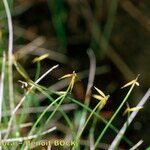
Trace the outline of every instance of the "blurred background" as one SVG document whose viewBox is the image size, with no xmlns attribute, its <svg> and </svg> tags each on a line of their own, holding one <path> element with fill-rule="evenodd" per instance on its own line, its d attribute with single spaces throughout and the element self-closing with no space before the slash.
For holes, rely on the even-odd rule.
<svg viewBox="0 0 150 150">
<path fill-rule="evenodd" d="M 41 84 L 45 86 L 52 86 L 54 89 L 61 90 L 66 86 L 61 84 L 57 84 L 58 78 L 75 70 L 78 74 L 89 70 L 89 58 L 87 54 L 87 49 L 92 49 L 96 57 L 96 74 L 94 84 L 96 86 L 106 93 L 111 95 L 110 100 L 102 111 L 103 116 L 109 119 L 125 95 L 128 89 L 120 90 L 120 87 L 126 83 L 132 80 L 140 73 L 139 84 L 140 82 L 140 87 L 135 89 L 128 101 L 133 108 L 137 104 L 149 87 L 150 81 L 149 79 L 150 75 L 150 21 L 150 1 L 148 0 L 67 0 L 10 0 L 9 3 L 10 4 L 13 18 L 14 34 L 14 53 L 17 59 L 24 67 L 32 79 L 33 79 L 35 75 L 36 65 L 31 62 L 36 57 L 46 53 L 49 53 L 49 58 L 41 62 L 42 66 L 41 70 L 44 73 L 47 69 L 56 64 L 60 64 L 60 67 L 53 72 L 50 77 L 47 77 Z M 142 147 L 143 148 L 147 147 L 150 143 L 149 137 L 150 133 L 150 108 L 149 100 L 145 106 L 136 117 L 134 121 L 128 129 L 126 134 L 135 144 L 141 139 L 144 141 Z M 7 38 L 1 38 L 7 36 L 7 25 L 5 11 L 2 2 L 0 2 L 0 49 L 7 49 Z M 74 95 L 79 101 L 84 102 L 85 95 L 88 78 L 88 71 L 76 84 L 73 93 Z M 127 117 L 122 117 L 123 109 L 115 121 L 116 127 L 120 128 Z M 115 136 L 109 130 L 103 141 L 109 144 Z M 20 75 L 14 70 L 14 84 L 18 90 L 18 85 L 17 80 L 20 79 Z M 42 99 L 40 105 L 43 106 L 47 102 Z M 121 143 L 124 148 L 129 148 L 125 143 Z"/>
</svg>

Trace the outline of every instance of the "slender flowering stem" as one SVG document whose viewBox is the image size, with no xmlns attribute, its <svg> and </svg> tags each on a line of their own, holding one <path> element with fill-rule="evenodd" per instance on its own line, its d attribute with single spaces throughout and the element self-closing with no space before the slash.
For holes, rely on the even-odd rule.
<svg viewBox="0 0 150 150">
<path fill-rule="evenodd" d="M 115 138 L 109 148 L 109 150 L 115 149 L 115 148 L 119 143 L 119 142 L 124 134 L 127 128 L 131 123 L 137 114 L 139 110 L 134 110 L 136 111 L 133 111 L 131 115 L 129 117 L 127 121 L 126 123 L 125 121 L 125 123 Z M 137 106 L 138 107 L 142 107 L 146 102 L 149 98 L 150 96 L 150 89 L 148 89 L 148 90 L 144 96 L 140 101 Z"/>
<path fill-rule="evenodd" d="M 117 115 L 127 100 L 131 93 L 133 89 L 136 84 L 137 80 L 139 76 L 139 74 L 135 80 L 134 79 L 135 83 L 134 81 L 133 83 L 127 94 L 120 105 L 111 118 L 108 122 L 103 130 L 96 141 L 94 145 L 94 149 L 96 149 L 97 145 L 98 147 L 99 142 L 102 138 L 110 125 Z"/>
</svg>

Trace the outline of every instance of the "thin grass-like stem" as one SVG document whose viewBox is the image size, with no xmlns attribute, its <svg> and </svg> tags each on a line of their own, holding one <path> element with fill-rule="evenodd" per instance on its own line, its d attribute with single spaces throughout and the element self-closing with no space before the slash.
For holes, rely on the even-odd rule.
<svg viewBox="0 0 150 150">
<path fill-rule="evenodd" d="M 1 74 L 0 87 L 0 123 L 1 125 L 2 117 L 2 106 L 3 100 L 4 96 L 3 98 L 4 94 L 4 83 L 5 71 L 6 57 L 5 52 L 3 52 L 3 58 L 2 69 Z M 0 142 L 2 140 L 1 133 L 2 133 L 0 130 Z M 2 149 L 0 144 L 0 150 Z"/>
<path fill-rule="evenodd" d="M 133 111 L 126 122 L 125 122 L 123 126 L 115 138 L 111 144 L 109 148 L 109 150 L 115 149 L 115 147 L 117 147 L 119 143 L 121 140 L 121 139 L 125 132 L 127 128 L 131 123 L 137 114 L 139 110 L 135 110 L 137 111 Z M 137 106 L 138 107 L 142 107 L 146 102 L 149 98 L 150 96 L 150 89 L 148 89 L 148 90 L 144 96 L 140 101 Z"/>
<path fill-rule="evenodd" d="M 8 26 L 9 33 L 8 46 L 8 71 L 9 77 L 8 75 L 9 89 L 9 95 L 10 107 L 11 113 L 12 113 L 15 107 L 14 100 L 14 96 L 13 81 L 13 70 L 12 66 L 13 62 L 12 63 L 13 59 L 13 25 L 12 20 L 11 13 L 8 2 L 7 0 L 3 0 L 3 2 L 5 9 L 7 18 Z M 14 115 L 14 125 L 16 128 L 16 120 Z"/>
<path fill-rule="evenodd" d="M 97 108 L 98 110 L 99 105 L 100 107 L 101 102 L 99 102 L 92 111 L 87 119 L 79 133 L 76 138 L 76 145 L 71 149 L 74 150 L 75 150 L 79 143 L 80 138 L 89 121 L 93 115 L 96 110 Z"/>
<path fill-rule="evenodd" d="M 77 100 L 70 97 L 68 97 L 68 99 L 80 106 L 89 111 L 90 112 L 94 111 L 93 110 L 84 104 L 83 104 Z M 96 112 L 93 112 L 93 115 L 103 122 L 105 125 L 109 122 L 108 121 Z M 127 137 L 123 136 L 123 140 L 127 142 L 130 146 L 133 146 L 133 144 Z M 120 132 L 119 131 L 116 127 L 111 124 L 110 125 L 109 127 L 116 133 Z"/>
<path fill-rule="evenodd" d="M 63 97 L 61 96 L 59 97 L 48 106 L 47 107 L 38 118 L 37 120 L 32 127 L 29 133 L 29 136 L 32 135 L 32 134 L 35 129 L 37 125 L 43 117 L 48 110 L 58 101 Z"/>
<path fill-rule="evenodd" d="M 125 97 L 120 105 L 111 118 L 108 122 L 105 127 L 102 131 L 100 135 L 98 137 L 94 145 L 94 148 L 95 150 L 98 145 L 100 141 L 105 134 L 107 130 L 112 122 L 116 117 L 119 112 L 127 100 L 131 93 L 133 89 L 136 84 L 136 82 L 138 78 L 138 75 L 137 78 L 136 78 L 134 83 L 133 83 Z"/>
<path fill-rule="evenodd" d="M 40 116 L 35 123 L 29 133 L 29 136 L 32 134 L 35 129 L 35 128 L 44 115 L 50 107 L 54 104 L 59 100 L 61 102 L 59 102 L 54 110 L 48 118 L 45 123 L 46 126 L 48 123 L 52 118 L 55 114 L 56 112 L 60 107 L 64 100 L 68 94 L 69 93 L 70 93 L 73 87 L 74 83 L 72 83 L 76 81 L 73 81 L 73 80 L 75 76 L 73 76 L 77 74 L 73 73 L 72 76 L 70 83 L 67 89 L 64 93 L 64 94 L 60 96 L 47 107 Z M 23 147 L 23 150 L 27 150 L 28 148 L 27 144 L 24 149 L 24 143 L 21 149 L 22 150 Z"/>
</svg>

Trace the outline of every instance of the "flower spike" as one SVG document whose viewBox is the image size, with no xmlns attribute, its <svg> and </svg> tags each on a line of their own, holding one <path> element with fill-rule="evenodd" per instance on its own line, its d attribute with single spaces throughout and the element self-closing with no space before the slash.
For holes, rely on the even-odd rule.
<svg viewBox="0 0 150 150">
<path fill-rule="evenodd" d="M 103 97 L 105 97 L 105 94 L 99 89 L 94 86 L 94 87 L 99 94 Z"/>
<path fill-rule="evenodd" d="M 94 94 L 93 93 L 93 97 L 96 99 L 100 100 L 100 104 L 99 108 L 102 109 L 105 105 L 109 97 L 109 95 L 105 95 L 101 90 L 95 87 L 94 86 L 95 89 L 99 94 L 100 95 Z"/>
<path fill-rule="evenodd" d="M 143 109 L 143 107 L 139 106 L 130 108 L 128 103 L 127 102 L 127 107 L 123 114 L 123 117 L 126 113 L 138 110 Z"/>
<path fill-rule="evenodd" d="M 129 82 L 120 88 L 122 89 L 134 84 L 138 86 L 139 86 L 139 82 L 138 84 L 137 80 L 139 76 L 139 75 L 136 77 L 137 78 Z"/>
<path fill-rule="evenodd" d="M 71 92 L 77 79 L 77 74 L 75 72 L 74 70 L 72 74 L 68 74 L 63 76 L 60 78 L 59 79 L 59 80 L 67 78 L 71 78 L 70 85 L 69 83 L 70 88 L 70 92 Z"/>
</svg>

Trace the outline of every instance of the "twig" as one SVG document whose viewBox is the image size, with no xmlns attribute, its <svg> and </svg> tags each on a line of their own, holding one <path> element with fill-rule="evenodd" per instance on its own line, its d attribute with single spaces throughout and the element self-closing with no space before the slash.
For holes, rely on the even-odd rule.
<svg viewBox="0 0 150 150">
<path fill-rule="evenodd" d="M 3 140 L 1 141 L 2 143 L 5 142 L 22 142 L 28 140 L 34 139 L 39 137 L 40 136 L 46 135 L 47 134 L 57 129 L 55 128 L 57 127 L 53 127 L 45 131 L 40 134 L 37 134 L 25 137 L 14 138 L 10 139 Z"/>
<path fill-rule="evenodd" d="M 137 111 L 133 111 L 129 117 L 127 121 L 123 126 L 115 138 L 111 144 L 109 148 L 109 150 L 111 150 L 116 149 L 114 148 L 118 145 L 118 141 L 119 143 L 121 139 L 125 132 L 127 128 L 131 123 L 137 114 L 139 110 L 135 110 Z M 137 106 L 138 107 L 142 107 L 146 102 L 150 96 L 150 87 L 144 96 L 140 101 Z"/>
<path fill-rule="evenodd" d="M 3 57 L 2 70 L 1 76 L 0 87 L 0 123 L 1 125 L 2 117 L 2 108 L 3 98 L 4 92 L 3 94 L 4 90 L 4 82 L 5 70 L 6 56 L 4 51 L 3 53 Z M 1 137 L 1 130 L 0 133 L 0 142 L 2 138 Z M 1 146 L 0 145 L 0 150 L 1 150 Z"/>
<path fill-rule="evenodd" d="M 26 98 L 26 97 L 32 90 L 36 84 L 37 84 L 48 74 L 53 70 L 59 66 L 57 65 L 56 65 L 51 68 L 40 77 L 35 83 L 35 84 L 34 83 L 26 93 L 24 97 L 23 97 L 15 108 L 12 113 L 12 115 L 9 121 L 7 131 L 5 136 L 4 139 L 7 139 L 8 136 L 10 131 L 13 119 L 15 114 Z"/>
</svg>

